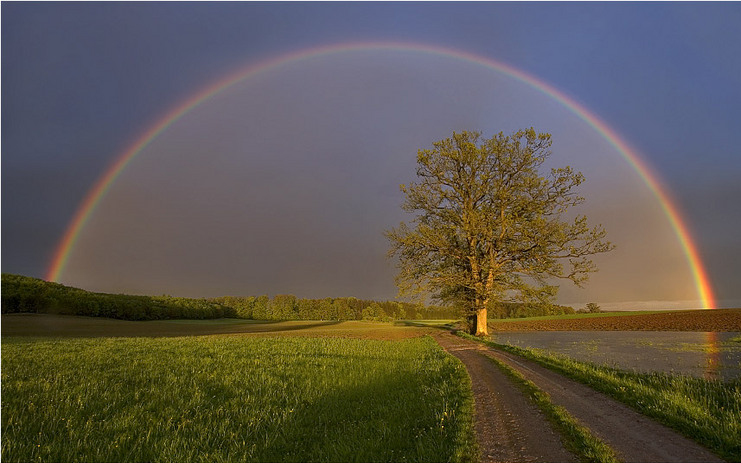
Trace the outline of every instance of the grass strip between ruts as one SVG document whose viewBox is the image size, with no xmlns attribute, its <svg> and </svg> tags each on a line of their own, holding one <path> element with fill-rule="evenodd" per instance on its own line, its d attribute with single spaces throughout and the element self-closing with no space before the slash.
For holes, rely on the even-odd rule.
<svg viewBox="0 0 741 463">
<path fill-rule="evenodd" d="M 516 384 L 543 413 L 561 435 L 562 441 L 567 449 L 573 453 L 584 463 L 615 463 L 619 461 L 613 449 L 603 441 L 592 434 L 589 429 L 583 426 L 561 406 L 556 405 L 550 400 L 550 396 L 539 388 L 531 381 L 527 379 L 520 373 L 499 360 L 489 357 L 492 362 L 504 373 L 513 380 Z"/>
<path fill-rule="evenodd" d="M 575 360 L 562 356 L 555 356 L 536 349 L 525 349 L 484 340 L 462 333 L 457 333 L 463 337 L 526 358 L 554 371 L 584 384 L 617 400 L 671 428 L 712 451 L 728 461 L 741 462 L 741 379 L 728 382 L 661 373 L 637 373 Z"/>
</svg>

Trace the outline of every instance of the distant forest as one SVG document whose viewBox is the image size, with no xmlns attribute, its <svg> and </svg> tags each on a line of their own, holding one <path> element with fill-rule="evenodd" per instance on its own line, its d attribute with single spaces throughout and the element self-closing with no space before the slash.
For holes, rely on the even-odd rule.
<svg viewBox="0 0 741 463">
<path fill-rule="evenodd" d="M 378 321 L 440 319 L 461 319 L 461 310 L 456 307 L 430 306 L 406 302 L 361 300 L 353 297 L 306 299 L 290 295 L 235 297 L 202 298 L 198 299 L 166 296 L 149 296 L 97 293 L 25 276 L 3 273 L 1 293 L 2 313 L 49 313 L 111 318 L 129 320 L 194 319 L 237 318 L 263 320 L 361 320 Z M 554 305 L 531 305 L 516 303 L 503 303 L 491 308 L 490 318 L 524 317 L 553 314 L 575 313 L 572 307 Z"/>
</svg>

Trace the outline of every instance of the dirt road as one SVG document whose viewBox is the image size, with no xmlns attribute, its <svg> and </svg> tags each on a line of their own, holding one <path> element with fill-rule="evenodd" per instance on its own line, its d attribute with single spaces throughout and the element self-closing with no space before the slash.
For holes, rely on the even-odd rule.
<svg viewBox="0 0 741 463">
<path fill-rule="evenodd" d="M 576 457 L 564 449 L 559 438 L 545 418 L 520 391 L 487 357 L 496 358 L 513 368 L 550 395 L 552 402 L 563 407 L 584 426 L 614 449 L 622 462 L 723 462 L 717 456 L 667 427 L 661 425 L 614 400 L 585 386 L 520 357 L 489 348 L 473 341 L 468 341 L 448 333 L 441 333 L 435 336 L 439 344 L 465 364 L 471 378 L 475 402 L 476 430 L 482 452 L 482 460 L 486 462 L 556 462 L 577 461 Z"/>
</svg>

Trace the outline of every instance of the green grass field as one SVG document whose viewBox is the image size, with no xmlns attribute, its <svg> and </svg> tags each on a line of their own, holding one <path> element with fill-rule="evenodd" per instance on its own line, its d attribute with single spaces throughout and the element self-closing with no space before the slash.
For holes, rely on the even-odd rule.
<svg viewBox="0 0 741 463">
<path fill-rule="evenodd" d="M 211 336 L 156 338 L 62 338 L 2 337 L 2 461 L 15 461 L 471 461 L 478 458 L 473 430 L 471 383 L 461 363 L 445 353 L 429 336 L 395 341 L 325 337 L 263 337 L 215 335 Z"/>
<path fill-rule="evenodd" d="M 22 336 L 27 337 L 165 337 L 180 336 L 221 335 L 304 336 L 336 336 L 394 340 L 420 336 L 431 331 L 420 325 L 414 326 L 402 322 L 386 323 L 363 321 L 268 321 L 237 319 L 183 320 L 131 321 L 92 317 L 44 314 L 2 314 L 2 337 Z"/>
<path fill-rule="evenodd" d="M 670 311 L 665 310 L 653 311 L 645 310 L 647 311 L 618 311 L 610 312 L 588 313 L 563 314 L 559 315 L 550 315 L 521 318 L 488 319 L 489 324 L 495 327 L 495 324 L 499 322 L 533 321 L 544 320 L 563 320 L 589 318 L 613 317 L 620 316 L 647 315 L 645 314 L 665 313 Z"/>
</svg>

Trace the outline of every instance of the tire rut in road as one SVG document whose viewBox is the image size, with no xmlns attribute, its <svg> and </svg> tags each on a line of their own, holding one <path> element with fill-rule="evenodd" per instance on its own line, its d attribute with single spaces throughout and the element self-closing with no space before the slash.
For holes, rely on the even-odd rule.
<svg viewBox="0 0 741 463">
<path fill-rule="evenodd" d="M 441 346 L 464 363 L 471 378 L 475 404 L 475 427 L 483 461 L 507 463 L 514 462 L 546 462 L 553 463 L 578 461 L 577 457 L 563 447 L 559 434 L 553 430 L 550 424 L 540 411 L 499 368 L 483 355 L 477 346 L 458 342 L 458 338 L 450 336 L 436 337 Z"/>
<path fill-rule="evenodd" d="M 485 355 L 498 359 L 518 371 L 550 396 L 552 402 L 563 407 L 575 418 L 595 435 L 613 448 L 621 461 L 626 463 L 711 462 L 724 461 L 701 446 L 671 429 L 639 413 L 625 405 L 589 387 L 561 375 L 533 362 L 508 353 L 487 348 Z"/>
<path fill-rule="evenodd" d="M 513 368 L 549 395 L 552 402 L 564 408 L 594 435 L 612 447 L 620 460 L 626 463 L 640 462 L 653 463 L 688 462 L 722 462 L 723 460 L 703 447 L 673 430 L 637 412 L 625 405 L 589 387 L 561 375 L 531 361 L 509 353 L 486 347 L 477 342 L 465 340 L 449 334 L 439 335 L 437 339 L 453 338 L 460 339 L 459 348 L 477 349 L 480 355 L 494 358 Z"/>
</svg>

